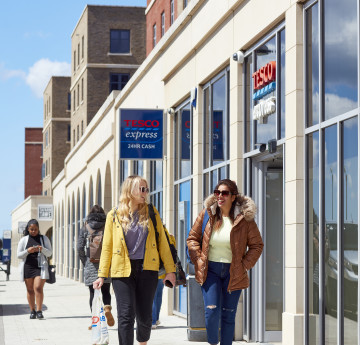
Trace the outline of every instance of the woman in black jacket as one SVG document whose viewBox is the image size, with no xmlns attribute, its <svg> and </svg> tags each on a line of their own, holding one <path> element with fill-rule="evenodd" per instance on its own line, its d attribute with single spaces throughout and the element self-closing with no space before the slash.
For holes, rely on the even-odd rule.
<svg viewBox="0 0 360 345">
<path fill-rule="evenodd" d="M 84 266 L 84 279 L 85 285 L 89 287 L 90 293 L 90 308 L 92 311 L 92 303 L 94 296 L 93 282 L 97 279 L 98 275 L 99 262 L 91 262 L 89 257 L 86 254 L 88 245 L 89 229 L 97 232 L 103 232 L 105 227 L 106 215 L 102 207 L 98 205 L 94 205 L 86 218 L 86 222 L 80 231 L 77 247 L 80 259 Z M 114 319 L 111 313 L 111 293 L 110 295 L 111 278 L 107 278 L 101 288 L 103 298 L 105 315 L 109 326 L 114 326 Z M 92 328 L 89 325 L 89 330 Z"/>
</svg>

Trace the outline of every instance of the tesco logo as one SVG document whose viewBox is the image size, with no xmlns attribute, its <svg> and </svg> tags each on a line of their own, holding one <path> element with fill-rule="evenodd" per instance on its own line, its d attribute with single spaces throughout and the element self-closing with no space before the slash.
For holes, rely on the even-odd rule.
<svg viewBox="0 0 360 345">
<path fill-rule="evenodd" d="M 141 128 L 145 127 L 150 128 L 155 128 L 160 126 L 160 124 L 158 120 L 124 120 L 126 124 L 127 127 L 134 127 Z"/>
<path fill-rule="evenodd" d="M 254 89 L 258 90 L 264 87 L 275 80 L 276 78 L 276 63 L 275 61 L 271 61 L 268 63 L 259 69 L 259 70 L 252 74 Z"/>
</svg>

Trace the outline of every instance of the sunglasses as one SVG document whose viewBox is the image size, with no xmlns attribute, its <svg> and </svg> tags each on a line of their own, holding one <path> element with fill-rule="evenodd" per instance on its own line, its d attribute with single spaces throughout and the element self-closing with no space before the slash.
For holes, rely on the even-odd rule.
<svg viewBox="0 0 360 345">
<path fill-rule="evenodd" d="M 232 192 L 225 190 L 222 191 L 215 189 L 213 193 L 214 193 L 214 195 L 218 197 L 219 196 L 221 195 L 226 197 L 232 194 L 230 193 Z"/>
<path fill-rule="evenodd" d="M 139 188 L 141 193 L 149 193 L 149 188 L 145 187 L 141 187 Z"/>
</svg>

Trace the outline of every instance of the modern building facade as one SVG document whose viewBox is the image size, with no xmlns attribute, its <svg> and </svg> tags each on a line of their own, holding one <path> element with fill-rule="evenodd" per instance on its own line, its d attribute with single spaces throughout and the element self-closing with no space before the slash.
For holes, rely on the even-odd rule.
<svg viewBox="0 0 360 345">
<path fill-rule="evenodd" d="M 25 200 L 29 195 L 42 195 L 42 157 L 43 153 L 42 140 L 42 128 L 25 128 L 25 169 L 24 173 L 25 177 L 24 190 L 24 196 Z"/>
<path fill-rule="evenodd" d="M 260 260 L 249 273 L 251 286 L 242 293 L 236 327 L 236 340 L 254 341 L 265 344 L 276 342 L 288 345 L 360 344 L 360 329 L 358 320 L 359 300 L 358 268 L 359 164 L 359 2 L 354 0 L 344 3 L 328 0 L 280 0 L 275 3 L 257 0 L 243 1 L 192 0 L 178 16 L 171 29 L 155 46 L 124 88 L 109 95 L 94 117 L 80 141 L 66 157 L 64 168 L 52 184 L 55 215 L 53 226 L 54 259 L 63 275 L 78 280 L 82 270 L 75 257 L 76 235 L 92 203 L 101 203 L 107 211 L 117 204 L 121 182 L 130 174 L 139 173 L 148 179 L 151 189 L 150 198 L 159 209 L 168 228 L 176 236 L 180 258 L 185 263 L 185 239 L 196 217 L 203 207 L 203 199 L 210 194 L 219 179 L 230 178 L 237 181 L 241 192 L 255 199 L 258 211 L 256 218 L 265 246 Z M 131 161 L 120 158 L 120 109 L 164 109 L 164 159 L 156 161 Z M 187 317 L 187 288 L 178 287 L 166 290 L 168 312 Z"/>
<path fill-rule="evenodd" d="M 71 77 L 52 77 L 46 87 L 43 95 L 44 105 L 43 145 L 43 152 L 42 185 L 43 186 L 42 195 L 52 196 L 52 191 L 51 184 L 54 179 L 62 170 L 64 166 L 64 160 L 70 150 L 71 129 L 70 118 L 71 106 L 70 87 Z"/>
<path fill-rule="evenodd" d="M 72 57 L 71 62 L 71 84 L 70 89 L 72 102 L 71 111 L 71 147 L 75 146 L 84 133 L 85 129 L 108 96 L 114 90 L 121 90 L 145 59 L 145 8 L 141 7 L 97 6 L 87 5 L 84 10 L 71 36 Z"/>
</svg>

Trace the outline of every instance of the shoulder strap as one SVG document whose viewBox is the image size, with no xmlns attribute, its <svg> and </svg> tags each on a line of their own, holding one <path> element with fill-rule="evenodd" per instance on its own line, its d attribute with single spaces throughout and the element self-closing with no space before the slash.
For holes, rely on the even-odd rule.
<svg viewBox="0 0 360 345">
<path fill-rule="evenodd" d="M 157 223 L 154 210 L 153 206 L 150 202 L 150 204 L 148 204 L 148 209 L 150 218 L 153 224 L 155 230 L 157 242 L 158 240 L 159 234 L 157 228 Z"/>
<path fill-rule="evenodd" d="M 209 215 L 207 210 L 205 210 L 204 217 L 203 216 L 202 231 L 202 236 L 203 236 L 206 226 L 209 220 Z"/>
</svg>

